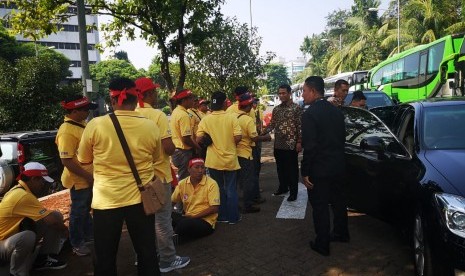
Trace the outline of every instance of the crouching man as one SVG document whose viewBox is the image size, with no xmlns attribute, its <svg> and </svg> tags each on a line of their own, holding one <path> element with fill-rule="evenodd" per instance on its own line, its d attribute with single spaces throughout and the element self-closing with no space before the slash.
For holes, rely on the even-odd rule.
<svg viewBox="0 0 465 276">
<path fill-rule="evenodd" d="M 60 269 L 66 267 L 66 263 L 55 259 L 49 256 L 49 254 L 58 254 L 60 249 L 60 239 L 68 236 L 68 228 L 64 225 L 62 214 L 57 211 L 52 211 L 48 210 L 39 202 L 37 198 L 44 186 L 44 181 L 53 182 L 54 180 L 48 176 L 48 172 L 45 166 L 36 162 L 31 162 L 24 165 L 24 170 L 19 177 L 19 183 L 6 193 L 3 199 L 0 203 L 0 258 L 2 262 L 9 262 L 10 266 L 10 275 L 29 275 L 29 271 L 33 265 L 35 270 Z M 36 246 L 40 240 L 40 246 L 37 252 Z"/>
<path fill-rule="evenodd" d="M 189 176 L 179 182 L 174 191 L 171 199 L 174 204 L 179 202 L 183 202 L 183 214 L 173 213 L 173 224 L 174 232 L 179 235 L 181 241 L 199 238 L 212 234 L 214 231 L 218 215 L 218 211 L 220 203 L 220 196 L 218 184 L 212 178 L 205 175 L 205 167 L 204 160 L 200 158 L 194 158 L 189 161 L 188 166 Z"/>
</svg>

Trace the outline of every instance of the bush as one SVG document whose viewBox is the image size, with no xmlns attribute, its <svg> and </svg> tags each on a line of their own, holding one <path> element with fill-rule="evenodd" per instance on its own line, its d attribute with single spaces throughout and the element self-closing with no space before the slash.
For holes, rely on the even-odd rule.
<svg viewBox="0 0 465 276">
<path fill-rule="evenodd" d="M 166 115 L 170 115 L 171 113 L 171 108 L 168 106 L 166 106 L 164 107 L 160 110 L 166 114 Z"/>
</svg>

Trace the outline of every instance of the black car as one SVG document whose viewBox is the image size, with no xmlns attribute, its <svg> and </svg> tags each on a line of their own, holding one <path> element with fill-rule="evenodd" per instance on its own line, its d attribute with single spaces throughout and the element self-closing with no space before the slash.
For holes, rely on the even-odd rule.
<svg viewBox="0 0 465 276">
<path fill-rule="evenodd" d="M 387 95 L 384 92 L 380 91 L 372 91 L 366 90 L 368 91 L 363 91 L 363 93 L 367 99 L 366 102 L 367 108 L 370 109 L 375 107 L 386 106 L 391 106 L 395 105 L 394 101 Z M 354 91 L 349 91 L 349 92 L 344 101 L 344 105 L 349 106 L 352 100 L 353 94 Z"/>
<path fill-rule="evenodd" d="M 465 98 L 449 99 L 436 98 L 401 105 L 376 108 L 369 111 L 357 108 L 343 107 L 346 118 L 346 144 L 345 149 L 347 170 L 347 194 L 350 207 L 382 219 L 400 227 L 407 233 L 411 233 L 413 238 L 415 271 L 417 275 L 453 275 L 455 269 L 465 272 Z"/>
<path fill-rule="evenodd" d="M 26 163 L 34 161 L 41 163 L 47 167 L 50 176 L 56 181 L 52 184 L 46 183 L 42 195 L 47 195 L 63 188 L 60 181 L 63 168 L 55 141 L 57 130 L 51 131 L 39 131 L 15 133 L 0 134 L 0 147 L 1 151 L 0 164 L 0 195 L 5 193 L 15 184 L 16 178 L 19 174 L 21 169 Z"/>
</svg>

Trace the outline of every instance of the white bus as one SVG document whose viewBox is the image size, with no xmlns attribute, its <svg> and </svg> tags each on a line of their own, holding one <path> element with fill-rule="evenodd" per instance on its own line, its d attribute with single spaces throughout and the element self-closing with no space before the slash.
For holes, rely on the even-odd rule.
<svg viewBox="0 0 465 276">
<path fill-rule="evenodd" d="M 336 82 L 341 79 L 346 80 L 349 84 L 349 91 L 362 90 L 366 88 L 365 85 L 368 80 L 367 76 L 369 72 L 365 70 L 363 71 L 344 72 L 331 76 L 324 79 L 325 87 L 325 95 L 332 95 L 334 91 L 334 86 Z"/>
</svg>

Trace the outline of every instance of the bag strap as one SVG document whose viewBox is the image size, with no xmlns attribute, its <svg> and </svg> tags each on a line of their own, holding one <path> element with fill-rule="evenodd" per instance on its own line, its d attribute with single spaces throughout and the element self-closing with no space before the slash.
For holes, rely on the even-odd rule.
<svg viewBox="0 0 465 276">
<path fill-rule="evenodd" d="M 72 121 L 65 121 L 65 123 L 69 123 L 69 124 L 77 126 L 81 128 L 85 128 L 86 127 L 76 122 Z"/>
<path fill-rule="evenodd" d="M 120 141 L 122 147 L 135 179 L 138 187 L 141 191 L 144 189 L 142 185 L 142 182 L 139 175 L 135 165 L 134 160 L 131 153 L 120 124 L 115 114 L 114 113 L 110 113 L 109 115 L 113 123 Z"/>
<path fill-rule="evenodd" d="M 239 119 L 241 116 L 246 115 L 246 113 L 244 113 L 240 114 L 237 118 Z"/>
</svg>

